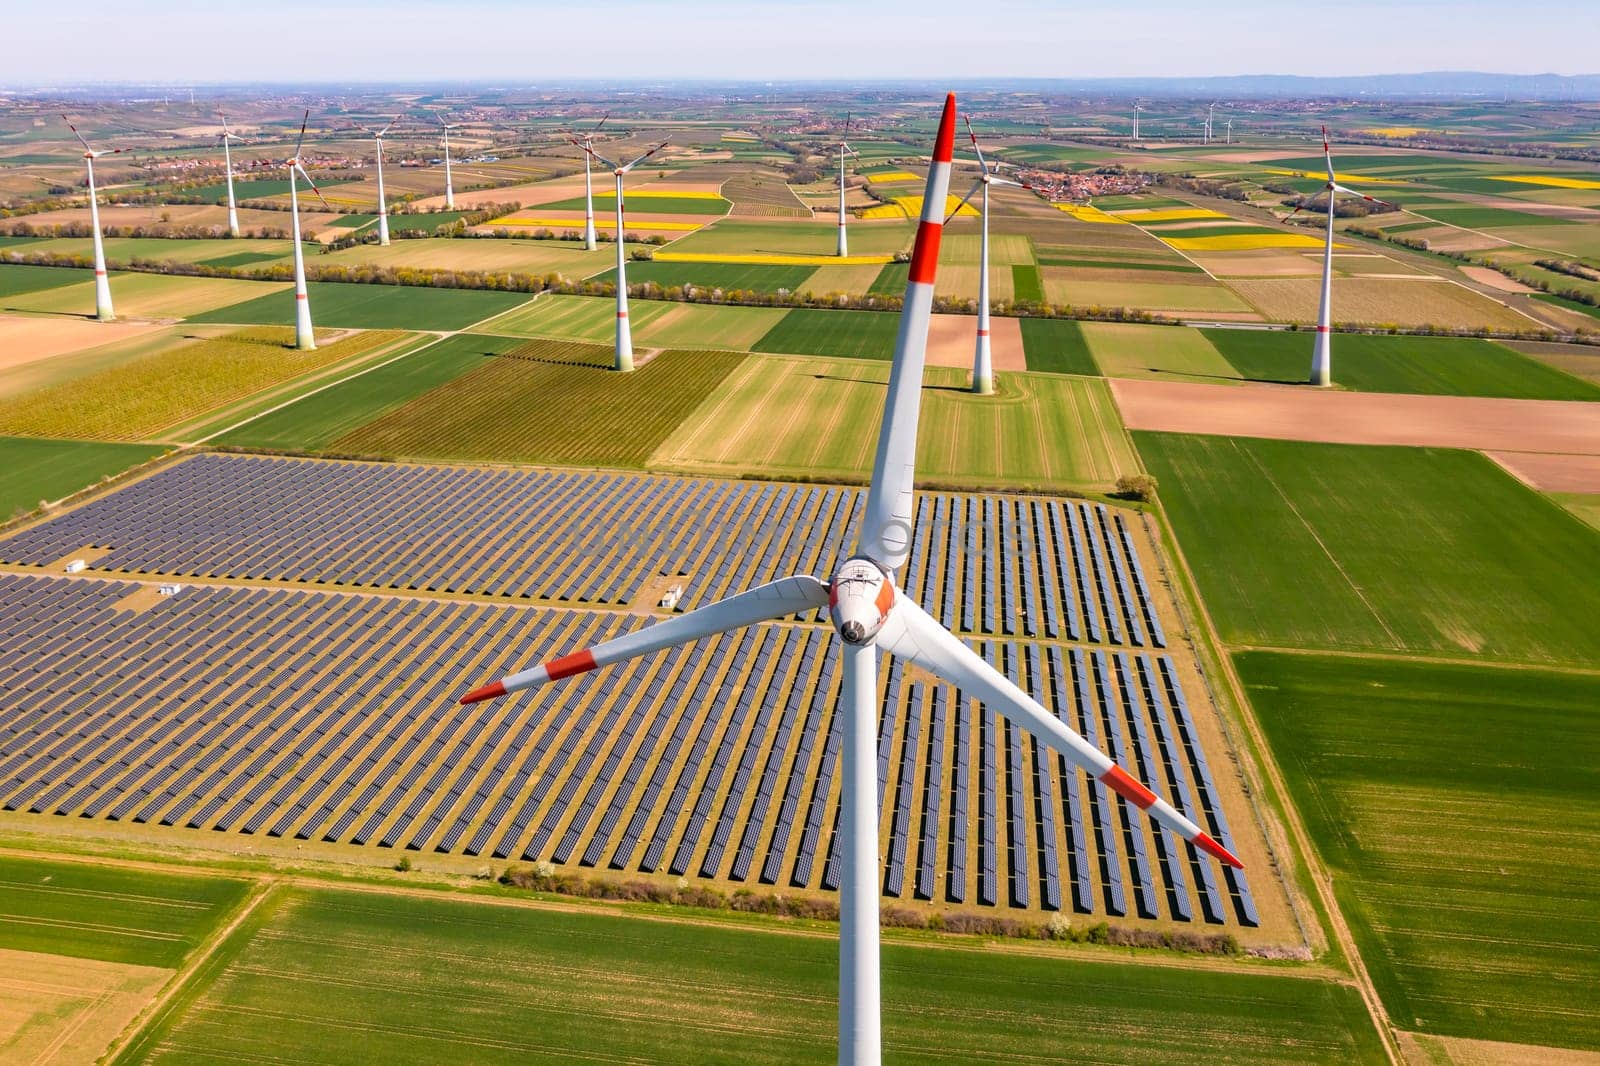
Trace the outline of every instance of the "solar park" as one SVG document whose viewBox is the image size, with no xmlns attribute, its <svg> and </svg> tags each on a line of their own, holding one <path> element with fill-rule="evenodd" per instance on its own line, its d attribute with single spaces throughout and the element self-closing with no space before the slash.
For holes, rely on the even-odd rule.
<svg viewBox="0 0 1600 1066">
<path fill-rule="evenodd" d="M 0 806 L 12 811 L 473 858 L 527 861 L 825 893 L 837 888 L 838 687 L 822 624 L 798 617 L 597 673 L 500 710 L 457 706 L 458 677 L 496 674 L 529 656 L 609 638 L 661 618 L 660 589 L 681 586 L 676 612 L 778 573 L 818 570 L 853 533 L 863 493 L 855 489 L 614 473 L 394 465 L 209 454 L 187 459 L 0 541 L 3 687 L 24 694 L 0 720 Z M 1227 846 L 1254 828 L 1243 803 L 1187 652 L 1142 524 L 1104 506 L 1052 498 L 922 493 L 906 589 L 1066 722 L 1160 785 Z M 990 907 L 1253 929 L 1262 923 L 1247 875 L 1214 866 L 994 714 L 933 679 L 896 665 L 883 677 L 878 751 L 884 897 L 916 905 Z M 59 560 L 83 556 L 93 569 L 60 577 Z M 173 595 L 148 595 L 155 579 L 182 583 Z"/>
</svg>

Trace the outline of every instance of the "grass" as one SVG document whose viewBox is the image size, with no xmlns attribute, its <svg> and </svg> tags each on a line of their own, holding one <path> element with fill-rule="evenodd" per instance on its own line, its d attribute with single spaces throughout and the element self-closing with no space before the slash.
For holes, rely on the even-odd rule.
<svg viewBox="0 0 1600 1066">
<path fill-rule="evenodd" d="M 1038 266 L 1029 264 L 1027 265 L 1014 265 L 1011 269 L 1015 301 L 1023 302 L 1042 302 L 1044 298 L 1042 281 Z"/>
<path fill-rule="evenodd" d="M 1600 678 L 1548 672 L 1346 657 L 1252 653 L 1236 656 L 1236 666 L 1317 847 L 1333 874 L 1337 895 L 1388 1012 L 1402 1029 L 1530 1044 L 1600 1049 L 1600 1012 L 1592 992 L 1600 983 L 1600 883 L 1590 829 L 1600 815 Z"/>
<path fill-rule="evenodd" d="M 665 351 L 626 376 L 609 370 L 610 353 L 602 347 L 570 343 L 532 342 L 509 350 L 331 443 L 334 451 L 365 455 L 640 466 L 696 405 L 744 360 L 744 355 L 729 352 Z"/>
<path fill-rule="evenodd" d="M 66 496 L 157 455 L 164 449 L 156 447 L 93 442 L 7 437 L 0 437 L 0 520 L 33 509 L 41 500 L 52 501 Z"/>
<path fill-rule="evenodd" d="M 91 281 L 93 276 L 91 271 L 77 268 L 5 264 L 0 264 L 0 297 L 8 297 Z"/>
<path fill-rule="evenodd" d="M 0 948 L 122 963 L 173 968 L 213 930 L 220 918 L 243 898 L 248 884 L 239 880 L 103 867 L 97 864 L 43 860 L 7 855 L 0 864 Z"/>
<path fill-rule="evenodd" d="M 1558 400 L 1600 400 L 1600 388 L 1490 341 L 1466 338 L 1436 338 L 1349 334 L 1332 337 L 1334 376 L 1340 385 L 1357 391 Z M 1218 329 L 1201 331 L 1216 349 L 1247 379 L 1298 383 L 1305 379 L 1313 343 L 1312 334 Z"/>
<path fill-rule="evenodd" d="M 746 362 L 707 397 L 655 453 L 651 465 L 676 470 L 733 475 L 754 473 L 780 477 L 831 477 L 860 482 L 870 471 L 889 367 L 874 361 L 804 357 L 759 357 Z M 979 487 L 1100 488 L 1139 466 L 1103 381 L 1019 373 L 1003 374 L 997 397 L 976 397 L 965 391 L 965 371 L 935 367 L 926 372 L 919 429 L 918 474 L 923 483 Z"/>
<path fill-rule="evenodd" d="M 429 330 L 458 330 L 526 302 L 529 297 L 523 293 L 399 286 L 310 282 L 307 288 L 314 322 L 320 327 L 341 328 Z M 271 324 L 294 322 L 294 293 L 288 289 L 276 293 L 190 317 L 189 321 L 243 324 Z"/>
<path fill-rule="evenodd" d="M 292 349 L 293 331 L 285 327 L 240 330 L 220 337 L 192 339 L 168 349 L 151 352 L 107 368 L 0 401 L 0 433 L 34 436 L 129 441 L 151 439 L 170 427 L 308 371 L 361 354 L 395 341 L 400 334 L 380 331 L 361 333 L 306 353 Z"/>
<path fill-rule="evenodd" d="M 599 911 L 495 907 L 457 899 L 297 889 L 147 1048 L 161 1061 L 236 1061 L 256 1057 L 264 1045 L 285 1061 L 304 1063 L 556 1062 L 597 1061 L 793 1064 L 835 1062 L 837 947 L 835 936 L 794 935 L 745 926 L 647 920 Z M 1219 1044 L 1251 1063 L 1382 1062 L 1383 1052 L 1353 988 L 1318 979 L 1102 962 L 966 948 L 943 949 L 891 942 L 883 950 L 883 1041 L 893 1057 L 920 1062 L 1020 1061 L 1048 1048 L 1051 1059 L 1214 1063 Z"/>
<path fill-rule="evenodd" d="M 888 361 L 892 358 L 900 317 L 896 313 L 865 311 L 839 311 L 811 308 L 797 308 L 790 311 L 764 336 L 752 346 L 752 351 L 778 353 L 821 355 Z"/>
<path fill-rule="evenodd" d="M 816 268 L 810 266 L 713 263 L 640 262 L 627 265 L 627 276 L 630 286 L 650 282 L 665 287 L 681 286 L 691 284 L 701 288 L 718 288 L 726 291 L 747 290 L 769 293 L 783 289 L 791 291 L 803 290 Z M 615 284 L 615 268 L 597 276 L 594 280 L 609 284 Z"/>
<path fill-rule="evenodd" d="M 1158 326 L 1132 323 L 1084 322 L 1082 326 L 1083 335 L 1094 361 L 1105 376 L 1208 383 L 1228 383 L 1238 380 L 1239 374 L 1214 347 L 1202 331 L 1185 327 Z"/>
<path fill-rule="evenodd" d="M 1237 645 L 1446 654 L 1543 664 L 1587 664 L 1600 660 L 1600 588 L 1591 579 L 1589 562 L 1600 555 L 1600 534 L 1476 453 L 1435 449 L 1357 446 L 1139 432 L 1134 437 L 1146 465 L 1160 482 L 1160 494 L 1224 641 Z"/>
<path fill-rule="evenodd" d="M 883 265 L 867 291 L 870 295 L 881 295 L 900 296 L 904 294 L 909 280 L 909 263 L 888 263 Z"/>
<path fill-rule="evenodd" d="M 216 267 L 231 268 L 240 268 L 266 262 L 274 261 L 284 258 L 284 254 L 272 252 L 251 252 L 247 251 L 234 253 L 199 261 L 204 265 Z"/>
<path fill-rule="evenodd" d="M 1023 318 L 1019 321 L 1027 367 L 1032 371 L 1098 376 L 1100 372 L 1090 352 L 1084 336 L 1083 325 L 1077 321 L 1067 320 Z"/>
<path fill-rule="evenodd" d="M 234 430 L 215 441 L 220 445 L 303 451 L 320 450 L 334 440 L 485 363 L 486 359 L 513 349 L 524 342 L 519 339 L 460 334 L 314 394 Z"/>
</svg>

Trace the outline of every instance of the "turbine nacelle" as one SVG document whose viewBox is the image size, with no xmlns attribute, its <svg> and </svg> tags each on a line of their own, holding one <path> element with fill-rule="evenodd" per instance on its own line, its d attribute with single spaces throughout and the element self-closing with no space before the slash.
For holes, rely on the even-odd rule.
<svg viewBox="0 0 1600 1066">
<path fill-rule="evenodd" d="M 844 643 L 855 646 L 870 645 L 877 636 L 895 603 L 896 589 L 891 573 L 874 560 L 864 556 L 855 556 L 844 561 L 835 572 L 829 586 L 829 613 L 834 626 Z"/>
</svg>

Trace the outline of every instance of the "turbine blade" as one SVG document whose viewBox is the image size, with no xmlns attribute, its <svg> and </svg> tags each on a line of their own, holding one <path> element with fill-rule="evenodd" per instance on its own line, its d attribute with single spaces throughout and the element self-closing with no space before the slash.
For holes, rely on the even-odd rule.
<svg viewBox="0 0 1600 1066">
<path fill-rule="evenodd" d="M 225 137 L 226 136 L 231 137 L 231 131 L 224 113 L 219 110 L 217 113 L 222 122 Z"/>
<path fill-rule="evenodd" d="M 983 179 L 980 178 L 956 206 L 945 218 L 943 224 L 948 225 L 951 220 L 968 204 L 973 197 L 983 185 Z"/>
<path fill-rule="evenodd" d="M 1333 165 L 1331 159 L 1331 150 L 1327 127 L 1323 125 L 1322 130 L 1326 168 L 1327 172 L 1327 179 L 1331 184 L 1335 179 L 1335 175 Z"/>
<path fill-rule="evenodd" d="M 606 167 L 613 170 L 617 169 L 615 164 L 605 157 L 594 151 L 591 145 L 586 141 L 580 141 L 574 138 L 569 138 L 570 142 L 582 150 L 595 161 L 600 163 Z"/>
<path fill-rule="evenodd" d="M 308 185 L 322 203 L 324 207 L 331 211 L 331 206 L 320 191 L 308 173 L 300 162 L 297 156 L 294 168 L 299 171 L 306 181 Z"/>
<path fill-rule="evenodd" d="M 650 157 L 663 148 L 668 144 L 668 140 L 663 140 L 638 157 L 621 168 L 622 173 L 626 174 L 639 163 Z"/>
<path fill-rule="evenodd" d="M 380 139 L 388 133 L 393 127 L 399 123 L 401 119 L 401 115 L 397 114 L 392 121 L 376 134 L 376 137 Z"/>
<path fill-rule="evenodd" d="M 1051 712 L 1039 704 L 908 598 L 899 594 L 876 642 L 890 653 L 928 670 L 1024 729 L 1185 840 L 1230 866 L 1243 869 L 1239 860 L 1192 821 L 1149 790 Z"/>
<path fill-rule="evenodd" d="M 979 145 L 969 116 L 964 116 L 965 121 L 973 149 L 980 163 L 980 167 L 987 173 L 989 170 L 989 166 L 983 154 Z"/>
<path fill-rule="evenodd" d="M 1352 196 L 1358 197 L 1363 200 L 1384 205 L 1390 207 L 1397 207 L 1394 204 L 1349 188 L 1334 182 L 1333 188 L 1337 191 Z"/>
<path fill-rule="evenodd" d="M 925 187 L 922 213 L 913 249 L 866 508 L 856 553 L 870 556 L 883 566 L 897 570 L 906 560 L 911 543 L 916 446 L 922 382 L 942 227 L 942 210 L 948 194 L 954 138 L 956 101 L 954 92 L 945 101 Z"/>
<path fill-rule="evenodd" d="M 64 114 L 62 116 L 64 122 L 66 123 L 73 134 L 86 151 L 93 152 L 89 145 L 76 128 Z"/>
<path fill-rule="evenodd" d="M 826 606 L 828 602 L 828 587 L 811 576 L 796 576 L 769 583 L 623 636 L 546 662 L 475 689 L 459 699 L 464 704 L 490 699 L 726 631 Z"/>
<path fill-rule="evenodd" d="M 601 119 L 590 133 L 597 133 L 609 118 L 610 116 L 610 112 L 606 112 Z"/>
<path fill-rule="evenodd" d="M 302 128 L 298 137 L 294 154 L 294 158 L 298 159 L 300 155 L 304 140 L 309 119 L 309 109 L 307 109 L 303 119 Z"/>
</svg>

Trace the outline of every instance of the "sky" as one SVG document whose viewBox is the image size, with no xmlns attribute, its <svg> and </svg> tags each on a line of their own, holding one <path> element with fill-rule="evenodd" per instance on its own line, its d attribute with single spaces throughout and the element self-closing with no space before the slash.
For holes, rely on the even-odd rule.
<svg viewBox="0 0 1600 1066">
<path fill-rule="evenodd" d="M 928 0 L 922 4 L 890 0 L 676 0 L 672 2 L 552 0 L 248 0 L 85 0 L 59 5 L 28 0 L 0 0 L 0 27 L 7 42 L 0 82 L 14 86 L 89 82 L 392 81 L 420 83 L 468 79 L 528 86 L 582 79 L 816 80 L 1122 77 L 1260 74 L 1351 75 L 1442 70 L 1566 74 L 1600 72 L 1600 0 L 1560 2 L 1485 0 L 1341 0 L 1335 5 L 1259 0 L 1200 2 L 1083 3 L 1078 0 Z M 621 32 L 609 33 L 605 16 L 614 15 Z"/>
</svg>

